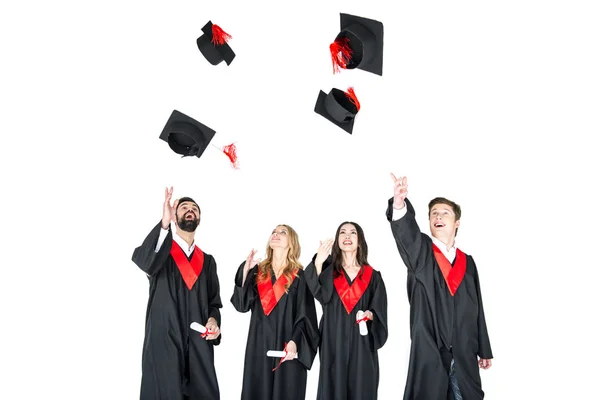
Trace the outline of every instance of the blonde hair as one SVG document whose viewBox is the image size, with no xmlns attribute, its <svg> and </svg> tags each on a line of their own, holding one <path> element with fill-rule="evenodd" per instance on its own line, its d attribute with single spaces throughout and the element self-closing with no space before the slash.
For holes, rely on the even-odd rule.
<svg viewBox="0 0 600 400">
<path fill-rule="evenodd" d="M 286 224 L 279 224 L 278 227 L 285 227 L 288 232 L 288 246 L 289 246 L 286 258 L 286 263 L 282 275 L 286 276 L 287 282 L 285 287 L 286 293 L 292 282 L 292 276 L 297 273 L 298 270 L 303 268 L 298 259 L 299 259 L 301 251 L 298 236 L 295 230 Z M 258 264 L 257 282 L 261 283 L 271 279 L 271 271 L 273 260 L 273 250 L 268 242 L 266 250 L 267 258 Z"/>
</svg>

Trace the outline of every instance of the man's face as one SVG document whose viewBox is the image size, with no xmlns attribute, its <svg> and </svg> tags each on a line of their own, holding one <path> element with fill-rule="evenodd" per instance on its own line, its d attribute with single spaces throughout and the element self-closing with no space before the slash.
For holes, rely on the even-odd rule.
<svg viewBox="0 0 600 400">
<path fill-rule="evenodd" d="M 457 221 L 454 211 L 450 205 L 440 203 L 434 205 L 431 209 L 429 217 L 430 225 L 430 229 L 433 236 L 445 242 L 448 239 L 454 238 L 456 230 L 460 224 L 460 220 Z"/>
<path fill-rule="evenodd" d="M 200 211 L 196 204 L 192 202 L 187 201 L 178 205 L 177 210 L 177 224 L 180 229 L 187 232 L 194 232 L 198 226 L 200 222 Z"/>
</svg>

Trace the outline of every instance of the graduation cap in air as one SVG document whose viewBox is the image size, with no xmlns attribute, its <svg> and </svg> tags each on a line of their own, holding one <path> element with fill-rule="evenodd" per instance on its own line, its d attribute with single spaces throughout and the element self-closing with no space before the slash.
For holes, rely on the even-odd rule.
<svg viewBox="0 0 600 400">
<path fill-rule="evenodd" d="M 160 135 L 160 139 L 166 141 L 171 149 L 176 153 L 182 155 L 182 157 L 193 156 L 200 158 L 211 142 L 217 132 L 194 119 L 174 109 L 164 128 Z M 235 144 L 230 144 L 221 149 L 229 158 L 234 167 L 238 168 L 236 149 Z"/>
<path fill-rule="evenodd" d="M 340 32 L 330 46 L 334 74 L 341 71 L 339 69 L 360 69 L 377 75 L 382 76 L 383 53 L 383 25 L 381 22 L 361 17 L 345 14 L 340 14 Z"/>
<path fill-rule="evenodd" d="M 236 55 L 227 43 L 228 40 L 232 38 L 229 34 L 222 30 L 218 25 L 214 25 L 211 21 L 209 21 L 202 29 L 203 33 L 197 40 L 197 45 L 200 51 L 207 60 L 213 65 L 218 65 L 221 61 L 225 61 L 227 65 L 230 65 Z"/>
<path fill-rule="evenodd" d="M 319 93 L 314 111 L 350 134 L 352 134 L 355 117 L 360 109 L 360 104 L 352 87 L 345 91 L 333 87 L 328 94 L 322 91 Z"/>
</svg>

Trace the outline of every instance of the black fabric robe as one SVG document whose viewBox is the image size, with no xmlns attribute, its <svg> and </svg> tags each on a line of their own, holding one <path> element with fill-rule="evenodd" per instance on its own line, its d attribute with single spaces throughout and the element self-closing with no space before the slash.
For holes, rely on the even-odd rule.
<svg viewBox="0 0 600 400">
<path fill-rule="evenodd" d="M 470 255 L 466 255 L 467 263 L 465 275 L 454 296 L 451 295 L 434 255 L 431 237 L 421 232 L 416 221 L 414 208 L 408 199 L 405 200 L 407 211 L 406 215 L 397 221 L 392 221 L 393 198 L 389 200 L 386 215 L 391 224 L 391 229 L 401 256 L 408 269 L 407 285 L 410 308 L 411 347 L 408 373 L 403 400 L 441 400 L 452 399 L 449 380 L 450 362 L 454 358 L 454 366 L 463 400 L 483 399 L 484 395 L 481 385 L 477 356 L 484 359 L 493 359 L 484 312 L 477 269 L 474 260 Z"/>
<path fill-rule="evenodd" d="M 142 360 L 141 400 L 180 400 L 221 399 L 214 363 L 214 346 L 220 344 L 221 336 L 214 340 L 207 340 L 189 327 L 193 321 L 205 325 L 209 317 L 214 317 L 220 327 L 221 321 L 220 308 L 222 308 L 216 264 L 214 258 L 205 252 L 202 272 L 189 291 L 175 262 L 170 254 L 173 238 L 170 230 L 157 254 L 155 251 L 161 228 L 159 222 L 146 238 L 141 246 L 135 249 L 132 259 L 136 265 L 148 275 L 150 285 Z"/>
<path fill-rule="evenodd" d="M 374 270 L 369 285 L 352 311 L 348 314 L 334 286 L 334 269 L 331 265 L 331 257 L 324 263 L 321 274 L 317 276 L 314 262 L 316 255 L 304 271 L 311 293 L 322 305 L 323 313 L 319 326 L 321 340 L 319 347 L 320 369 L 317 400 L 376 400 L 379 381 L 379 367 L 377 350 L 383 346 L 388 339 L 387 316 L 387 293 L 380 272 Z M 359 326 L 356 322 L 357 310 L 370 310 L 374 315 L 374 321 L 367 321 L 368 335 L 362 337 L 359 332 Z M 353 283 L 344 271 L 345 277 L 349 285 Z M 360 273 L 354 279 L 359 279 Z"/>
<path fill-rule="evenodd" d="M 317 352 L 319 336 L 315 302 L 307 287 L 303 269 L 299 271 L 292 284 L 268 316 L 264 312 L 256 283 L 257 265 L 249 271 L 243 286 L 242 282 L 244 262 L 240 265 L 235 278 L 234 292 L 231 301 L 236 310 L 243 313 L 251 311 L 251 316 L 246 349 L 242 393 L 241 400 L 304 400 L 306 392 L 307 372 L 311 367 Z M 271 371 L 280 363 L 280 358 L 266 357 L 268 350 L 283 350 L 284 344 L 292 340 L 297 344 L 298 359 L 284 361 L 275 371 Z M 272 271 L 271 278 L 273 285 L 276 280 Z"/>
</svg>

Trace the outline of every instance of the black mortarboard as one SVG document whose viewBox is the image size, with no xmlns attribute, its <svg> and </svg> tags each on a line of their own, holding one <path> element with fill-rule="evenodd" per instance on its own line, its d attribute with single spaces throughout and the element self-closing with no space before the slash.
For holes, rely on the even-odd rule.
<svg viewBox="0 0 600 400">
<path fill-rule="evenodd" d="M 344 14 L 340 14 L 340 31 L 335 40 L 330 46 L 330 50 L 332 58 L 334 73 L 339 71 L 339 68 L 348 69 L 352 69 L 357 68 L 363 70 L 382 76 L 383 52 L 383 25 L 381 22 L 361 17 Z"/>
<path fill-rule="evenodd" d="M 355 116 L 360 109 L 360 105 L 352 87 L 346 92 L 336 88 L 332 88 L 328 95 L 324 91 L 320 91 L 315 107 L 314 111 L 352 135 Z"/>
<path fill-rule="evenodd" d="M 236 55 L 227 43 L 227 40 L 231 39 L 231 36 L 225 32 L 217 25 L 213 25 L 210 20 L 202 29 L 203 33 L 197 40 L 197 45 L 200 51 L 207 60 L 213 65 L 217 65 L 224 60 L 228 66 L 230 65 Z"/>
<path fill-rule="evenodd" d="M 159 138 L 166 141 L 174 152 L 183 156 L 197 156 L 199 159 L 206 149 L 213 138 L 216 132 L 208 127 L 188 116 L 174 109 Z"/>
</svg>

